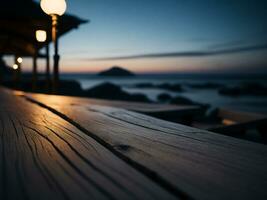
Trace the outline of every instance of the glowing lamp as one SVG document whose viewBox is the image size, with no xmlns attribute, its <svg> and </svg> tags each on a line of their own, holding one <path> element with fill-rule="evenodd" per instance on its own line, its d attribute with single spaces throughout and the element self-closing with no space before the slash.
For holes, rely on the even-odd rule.
<svg viewBox="0 0 267 200">
<path fill-rule="evenodd" d="M 65 0 L 41 0 L 41 7 L 44 12 L 49 15 L 55 15 L 62 16 L 65 12 L 67 8 L 67 5 Z"/>
<path fill-rule="evenodd" d="M 24 60 L 20 57 L 19 58 L 18 56 L 17 61 L 20 65 L 23 61 Z"/>
<path fill-rule="evenodd" d="M 46 31 L 42 30 L 37 30 L 36 33 L 36 40 L 39 42 L 45 42 L 47 38 L 47 34 Z"/>
<path fill-rule="evenodd" d="M 67 8 L 67 5 L 65 0 L 41 0 L 40 5 L 43 11 L 47 14 L 51 16 L 52 20 L 52 40 L 54 44 L 54 67 L 53 71 L 54 71 L 52 84 L 53 86 L 53 93 L 56 93 L 58 89 L 59 77 L 59 63 L 60 57 L 58 51 L 58 18 L 64 14 Z"/>
<path fill-rule="evenodd" d="M 18 69 L 18 65 L 16 64 L 14 64 L 13 67 L 14 70 L 17 70 Z"/>
</svg>

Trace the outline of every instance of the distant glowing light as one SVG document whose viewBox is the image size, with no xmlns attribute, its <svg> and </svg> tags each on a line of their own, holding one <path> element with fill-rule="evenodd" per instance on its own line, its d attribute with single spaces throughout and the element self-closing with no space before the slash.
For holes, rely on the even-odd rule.
<svg viewBox="0 0 267 200">
<path fill-rule="evenodd" d="M 18 65 L 16 64 L 14 64 L 13 67 L 14 70 L 17 70 L 18 69 Z"/>
<path fill-rule="evenodd" d="M 39 42 L 45 42 L 47 38 L 47 34 L 46 31 L 42 30 L 37 30 L 36 33 L 36 40 Z"/>
<path fill-rule="evenodd" d="M 20 57 L 18 57 L 17 60 L 17 62 L 21 64 L 23 61 L 24 60 Z"/>
<path fill-rule="evenodd" d="M 65 0 L 41 0 L 41 7 L 44 12 L 49 15 L 55 15 L 62 16 L 65 12 L 67 8 L 67 5 Z"/>
</svg>

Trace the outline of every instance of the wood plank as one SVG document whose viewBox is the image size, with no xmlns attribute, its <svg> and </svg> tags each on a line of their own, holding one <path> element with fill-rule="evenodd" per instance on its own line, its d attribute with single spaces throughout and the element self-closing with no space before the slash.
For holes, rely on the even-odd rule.
<svg viewBox="0 0 267 200">
<path fill-rule="evenodd" d="M 77 104 L 71 104 L 70 99 L 52 96 L 35 95 L 31 95 L 27 98 L 37 102 L 41 105 L 59 114 L 84 130 L 88 134 L 92 134 L 98 140 L 106 144 L 107 147 L 121 155 L 122 158 L 139 169 L 145 169 L 147 173 L 154 174 L 149 178 L 166 183 L 174 190 L 181 190 L 193 198 L 198 199 L 267 199 L 267 150 L 266 146 L 233 138 L 157 119 L 121 109 L 86 104 L 86 106 Z"/>
<path fill-rule="evenodd" d="M 253 121 L 266 120 L 267 118 L 267 116 L 262 114 L 252 113 L 241 111 L 233 111 L 228 109 L 220 108 L 218 111 L 218 117 L 222 118 L 223 119 L 229 119 L 236 122 L 237 123 L 244 123 Z"/>
<path fill-rule="evenodd" d="M 71 105 L 99 105 L 113 107 L 120 108 L 140 113 L 145 114 L 156 117 L 165 118 L 172 118 L 184 116 L 189 116 L 198 115 L 202 113 L 203 113 L 203 109 L 199 106 L 193 105 L 170 105 L 166 104 L 148 103 L 129 102 L 123 101 L 114 101 L 97 99 L 89 98 L 75 97 L 71 97 L 52 95 L 50 97 L 64 99 L 64 102 L 69 102 L 71 107 Z M 38 96 L 42 96 L 45 97 L 48 95 L 38 94 Z M 35 94 L 28 93 L 29 97 L 31 95 L 37 95 Z M 50 98 L 50 101 L 53 101 L 52 98 Z"/>
<path fill-rule="evenodd" d="M 6 200 L 25 199 L 99 199 L 176 199 L 179 197 L 175 197 L 119 158 L 92 138 L 88 136 L 66 121 L 48 110 L 19 97 L 12 95 L 6 90 L 0 89 L 0 131 L 0 199 Z"/>
<path fill-rule="evenodd" d="M 213 131 L 217 133 L 220 133 L 233 136 L 237 135 L 241 133 L 245 133 L 246 130 L 253 129 L 257 129 L 261 127 L 267 127 L 267 116 L 263 115 L 264 114 L 251 113 L 239 111 L 232 111 L 228 109 L 219 108 L 218 113 L 218 117 L 229 120 L 231 123 L 228 125 L 220 124 L 212 126 L 212 125 L 207 128 L 207 130 Z M 267 134 L 267 133 L 263 133 L 263 134 Z"/>
</svg>

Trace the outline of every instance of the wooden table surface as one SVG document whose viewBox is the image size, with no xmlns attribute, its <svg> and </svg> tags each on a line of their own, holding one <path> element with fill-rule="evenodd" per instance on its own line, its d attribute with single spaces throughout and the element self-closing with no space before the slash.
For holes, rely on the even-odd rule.
<svg viewBox="0 0 267 200">
<path fill-rule="evenodd" d="M 0 88 L 0 128 L 1 132 L 0 143 L 0 199 L 253 199 L 267 199 L 267 150 L 266 146 L 180 125 L 122 109 L 100 105 L 73 102 L 71 98 L 64 98 L 59 96 L 37 95 L 15 92 Z"/>
<path fill-rule="evenodd" d="M 52 95 L 48 97 L 47 96 L 47 95 L 38 94 L 38 98 L 39 97 L 49 98 L 49 100 L 52 104 L 54 100 L 56 104 L 58 102 L 57 100 L 59 97 L 62 101 L 71 103 L 70 104 L 70 106 L 75 105 L 86 105 L 84 104 L 98 105 L 118 108 L 122 108 L 127 110 L 136 112 L 152 116 L 162 117 L 166 117 L 166 118 L 183 116 L 192 115 L 198 115 L 203 113 L 203 108 L 197 105 L 171 105 L 167 104 L 147 103 L 130 102 L 122 101 L 114 101 L 98 99 L 89 98 L 73 97 L 60 96 Z M 31 95 L 36 96 L 36 94 L 29 93 L 26 95 L 31 96 Z"/>
</svg>

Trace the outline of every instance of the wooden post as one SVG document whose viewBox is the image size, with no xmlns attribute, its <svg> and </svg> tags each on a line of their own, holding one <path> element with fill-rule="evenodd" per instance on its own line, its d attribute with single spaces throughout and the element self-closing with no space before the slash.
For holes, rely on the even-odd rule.
<svg viewBox="0 0 267 200">
<path fill-rule="evenodd" d="M 18 84 L 20 84 L 21 78 L 21 67 L 22 63 L 19 63 L 18 60 L 19 57 L 16 56 L 16 64 L 18 65 L 17 74 L 17 80 Z"/>
<path fill-rule="evenodd" d="M 14 86 L 15 88 L 19 87 L 21 72 L 21 63 L 18 62 L 18 60 L 19 56 L 15 55 L 14 58 L 14 64 L 15 64 L 19 67 L 16 69 L 14 69 L 14 76 L 13 74 L 14 78 Z"/>
<path fill-rule="evenodd" d="M 49 42 L 46 46 L 46 79 L 47 91 L 50 92 L 50 84 L 51 86 L 50 81 L 51 81 L 50 76 L 50 62 L 49 47 Z"/>
<path fill-rule="evenodd" d="M 0 53 L 0 85 L 2 83 L 3 79 L 3 74 L 5 63 L 4 63 L 2 55 Z"/>
<path fill-rule="evenodd" d="M 55 95 L 58 91 L 59 85 L 59 63 L 60 57 L 58 53 L 58 40 L 57 36 L 58 28 L 58 16 L 56 15 L 52 15 L 52 37 L 54 44 L 54 61 L 53 78 L 53 92 Z"/>
<path fill-rule="evenodd" d="M 37 80 L 37 53 L 35 53 L 33 57 L 33 67 L 32 82 L 32 90 L 35 91 L 36 90 Z"/>
</svg>

